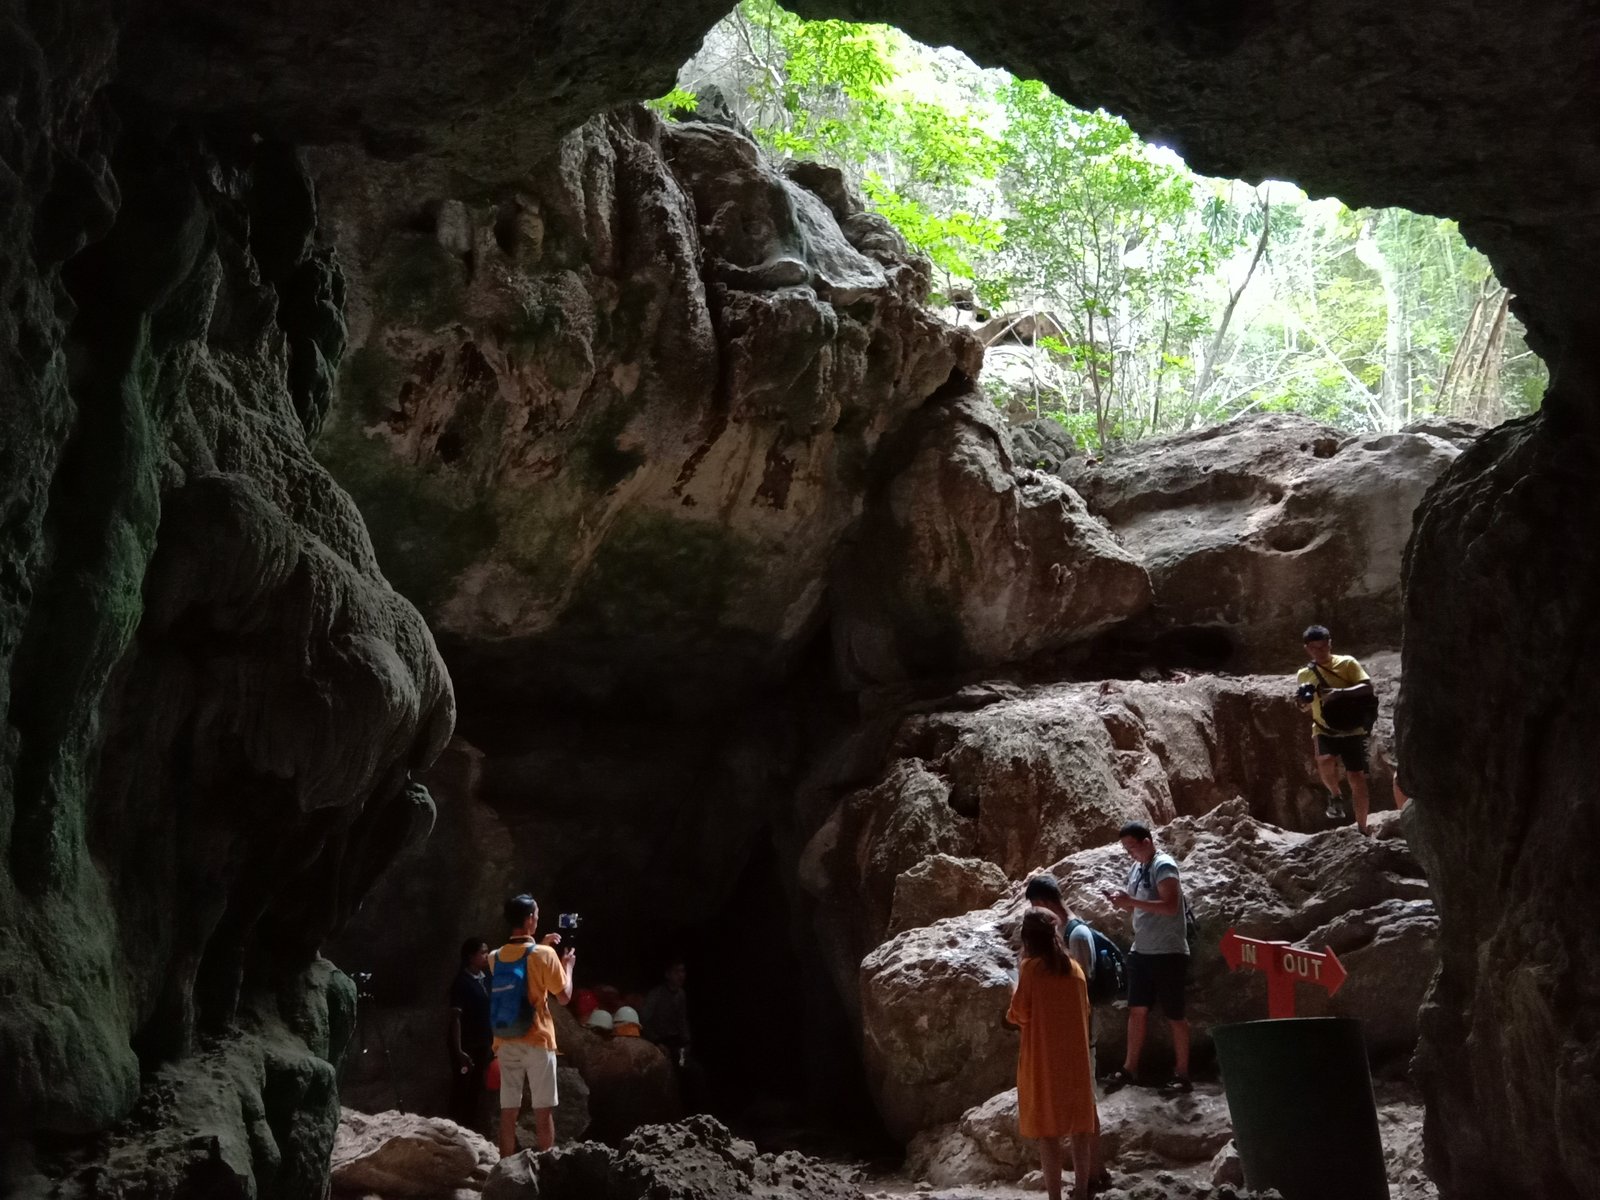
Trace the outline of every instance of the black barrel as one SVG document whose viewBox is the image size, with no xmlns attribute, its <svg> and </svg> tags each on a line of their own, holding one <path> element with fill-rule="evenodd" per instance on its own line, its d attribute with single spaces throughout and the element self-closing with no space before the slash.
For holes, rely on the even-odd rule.
<svg viewBox="0 0 1600 1200">
<path fill-rule="evenodd" d="M 1348 1018 L 1293 1018 L 1221 1025 L 1212 1030 L 1247 1188 L 1254 1190 L 1277 1189 L 1286 1200 L 1388 1200 L 1389 1194 L 1377 1115 L 1360 1021 Z"/>
</svg>

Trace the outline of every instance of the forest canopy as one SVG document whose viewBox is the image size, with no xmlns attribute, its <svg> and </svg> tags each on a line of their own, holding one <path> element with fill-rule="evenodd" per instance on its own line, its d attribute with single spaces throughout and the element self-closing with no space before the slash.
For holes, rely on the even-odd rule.
<svg viewBox="0 0 1600 1200">
<path fill-rule="evenodd" d="M 776 158 L 816 160 L 835 166 L 935 269 L 939 295 L 955 320 L 987 324 L 986 389 L 1010 417 L 1053 417 L 1090 449 L 1210 425 L 1253 411 L 1294 411 L 1352 430 L 1391 430 L 1428 418 L 1459 418 L 1489 425 L 1537 409 L 1547 377 L 1509 308 L 1511 296 L 1451 221 L 1398 209 L 1354 210 L 1274 180 L 1257 186 L 1196 175 L 1171 150 L 1145 143 L 1118 116 L 1073 108 L 1038 83 L 979 68 L 957 51 L 924 47 L 889 26 L 802 20 L 768 0 L 743 0 L 681 71 L 676 90 L 653 104 L 666 115 L 715 104 Z"/>
</svg>

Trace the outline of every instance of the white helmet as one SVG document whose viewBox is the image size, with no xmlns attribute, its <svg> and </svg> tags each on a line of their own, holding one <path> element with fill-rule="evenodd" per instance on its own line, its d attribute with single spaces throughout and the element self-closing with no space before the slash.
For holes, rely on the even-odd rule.
<svg viewBox="0 0 1600 1200">
<path fill-rule="evenodd" d="M 614 1026 L 612 1014 L 598 1007 L 589 1017 L 586 1023 L 588 1028 L 607 1031 L 612 1031 Z"/>
<path fill-rule="evenodd" d="M 623 1006 L 616 1011 L 614 1020 L 618 1024 L 640 1024 L 639 1016 L 635 1009 L 629 1006 Z"/>
</svg>

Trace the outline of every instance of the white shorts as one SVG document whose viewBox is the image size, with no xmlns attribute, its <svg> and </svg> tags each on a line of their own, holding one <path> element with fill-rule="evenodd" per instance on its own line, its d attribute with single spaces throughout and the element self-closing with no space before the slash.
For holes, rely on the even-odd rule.
<svg viewBox="0 0 1600 1200">
<path fill-rule="evenodd" d="M 502 1109 L 521 1109 L 525 1080 L 531 1096 L 531 1107 L 536 1110 L 553 1108 L 558 1105 L 556 1063 L 556 1052 L 541 1046 L 525 1042 L 505 1042 L 499 1047 L 498 1056 L 500 1067 L 500 1104 Z"/>
</svg>

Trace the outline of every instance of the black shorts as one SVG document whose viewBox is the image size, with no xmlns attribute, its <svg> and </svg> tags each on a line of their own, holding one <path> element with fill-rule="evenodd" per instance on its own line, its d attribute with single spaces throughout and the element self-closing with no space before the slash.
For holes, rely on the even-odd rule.
<svg viewBox="0 0 1600 1200">
<path fill-rule="evenodd" d="M 1170 1020 L 1184 1020 L 1186 981 L 1190 955 L 1180 953 L 1145 954 L 1134 951 L 1127 956 L 1128 978 L 1128 1007 L 1146 1008 L 1156 1003 Z"/>
<path fill-rule="evenodd" d="M 1368 736 L 1364 734 L 1347 736 L 1333 736 L 1318 734 L 1316 738 L 1316 748 L 1318 756 L 1334 756 L 1340 759 L 1347 772 L 1368 772 Z"/>
</svg>

